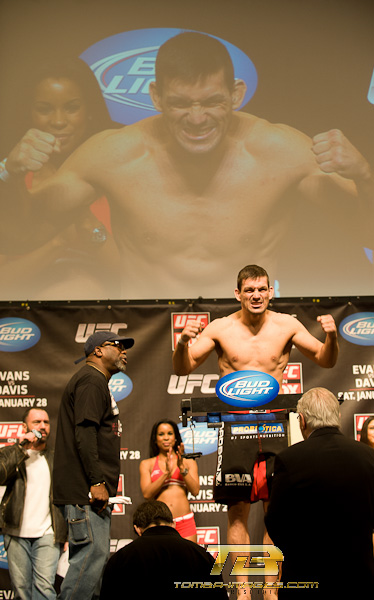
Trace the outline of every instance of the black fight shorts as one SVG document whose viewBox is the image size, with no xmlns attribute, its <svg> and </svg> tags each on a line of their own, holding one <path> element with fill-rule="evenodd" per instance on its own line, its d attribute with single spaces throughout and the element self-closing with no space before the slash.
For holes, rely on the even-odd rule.
<svg viewBox="0 0 374 600">
<path fill-rule="evenodd" d="M 236 423 L 224 422 L 218 431 L 218 441 L 217 464 L 213 494 L 215 502 L 228 505 L 243 501 L 253 503 L 259 500 L 269 500 L 271 482 L 274 469 L 274 460 L 276 455 L 288 446 L 288 422 L 283 420 L 264 421 Z"/>
</svg>

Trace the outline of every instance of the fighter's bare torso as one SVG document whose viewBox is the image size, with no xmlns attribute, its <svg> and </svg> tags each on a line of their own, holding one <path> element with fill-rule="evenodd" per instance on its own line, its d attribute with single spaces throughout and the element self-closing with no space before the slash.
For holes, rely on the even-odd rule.
<svg viewBox="0 0 374 600">
<path fill-rule="evenodd" d="M 250 255 L 253 262 L 266 265 L 272 274 L 280 241 L 284 235 L 290 208 L 295 200 L 298 184 L 307 176 L 317 171 L 307 136 L 286 126 L 274 125 L 250 115 L 235 112 L 223 142 L 214 151 L 202 154 L 189 153 L 178 147 L 168 134 L 161 116 L 150 118 L 121 130 L 99 134 L 90 140 L 67 161 L 60 174 L 71 171 L 87 184 L 85 192 L 88 197 L 104 194 L 108 197 L 111 207 L 113 232 L 123 260 L 123 275 L 128 288 L 138 288 L 138 297 L 157 297 L 157 290 L 149 290 L 149 281 L 138 274 L 148 271 L 149 264 L 158 264 L 157 285 L 165 296 L 182 297 L 223 295 L 222 273 L 235 271 Z M 227 291 L 232 288 L 231 279 Z"/>
<path fill-rule="evenodd" d="M 246 370 L 253 370 L 266 372 L 282 383 L 282 373 L 286 367 L 293 344 L 305 356 L 321 366 L 329 368 L 335 364 L 338 354 L 335 322 L 331 315 L 319 315 L 317 319 L 326 335 L 324 344 L 312 335 L 299 320 L 287 314 L 275 312 L 267 309 L 275 291 L 269 286 L 267 276 L 241 279 L 243 270 L 238 275 L 240 288 L 235 289 L 235 297 L 241 304 L 241 309 L 227 317 L 215 319 L 203 329 L 200 322 L 193 319 L 186 324 L 181 334 L 173 354 L 173 367 L 177 375 L 189 374 L 201 366 L 214 349 L 217 353 L 220 372 L 221 376 L 237 371 Z M 260 267 L 254 266 L 244 268 L 249 272 Z"/>
<path fill-rule="evenodd" d="M 187 152 L 177 144 L 168 131 L 162 116 L 152 117 L 123 129 L 98 134 L 78 149 L 60 170 L 55 197 L 60 198 L 65 179 L 70 180 L 62 201 L 65 208 L 86 204 L 98 195 L 106 195 L 111 205 L 113 233 L 123 261 L 121 274 L 127 290 L 137 289 L 136 297 L 151 298 L 160 297 L 157 290 L 162 290 L 163 297 L 229 296 L 233 281 L 223 274 L 237 271 L 243 262 L 265 264 L 273 277 L 281 248 L 285 248 L 286 233 L 298 193 L 305 194 L 306 181 L 327 177 L 318 170 L 311 149 L 311 139 L 286 125 L 274 125 L 248 114 L 234 112 L 224 139 L 213 151 L 202 153 Z M 149 264 L 157 264 L 158 268 L 149 272 Z M 139 277 L 139 273 L 148 273 L 148 277 Z"/>
<path fill-rule="evenodd" d="M 308 138 L 295 132 L 291 136 L 289 127 L 272 126 L 256 118 L 241 114 L 233 117 L 234 123 L 224 142 L 224 147 L 205 155 L 189 154 L 170 143 L 163 130 L 161 118 L 151 118 L 108 136 L 103 142 L 100 155 L 101 168 L 95 168 L 94 156 L 87 176 L 95 186 L 100 186 L 110 197 L 117 212 L 125 210 L 127 219 L 133 219 L 135 224 L 141 214 L 147 244 L 147 235 L 155 230 L 155 216 L 161 232 L 177 224 L 179 232 L 181 224 L 186 229 L 195 227 L 200 220 L 213 219 L 223 233 L 224 225 L 220 221 L 228 218 L 228 207 L 233 218 L 225 224 L 230 234 L 233 221 L 237 222 L 239 215 L 250 215 L 244 231 L 238 237 L 243 240 L 258 236 L 256 223 L 262 222 L 269 217 L 269 209 L 284 192 L 303 178 L 313 162 L 301 164 L 300 155 L 292 161 L 290 156 L 298 151 L 285 149 L 293 136 L 299 139 L 299 152 L 303 146 L 306 154 Z M 146 206 L 149 214 L 143 214 Z"/>
<path fill-rule="evenodd" d="M 253 370 L 266 372 L 274 377 L 282 385 L 282 374 L 287 364 L 292 346 L 292 338 L 298 327 L 298 321 L 289 315 L 267 311 L 266 316 L 261 326 L 249 326 L 242 321 L 242 310 L 229 316 L 214 320 L 211 324 L 209 334 L 215 343 L 221 377 L 234 371 L 243 370 Z"/>
</svg>

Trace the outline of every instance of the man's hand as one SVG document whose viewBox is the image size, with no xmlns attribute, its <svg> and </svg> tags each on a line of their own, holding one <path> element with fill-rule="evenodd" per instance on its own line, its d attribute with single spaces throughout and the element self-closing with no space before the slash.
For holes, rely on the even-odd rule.
<svg viewBox="0 0 374 600">
<path fill-rule="evenodd" d="M 34 443 L 40 440 L 38 440 L 38 439 L 32 431 L 28 431 L 30 432 L 21 432 L 18 438 L 19 443 L 24 442 L 22 441 L 27 441 L 28 443 L 24 445 L 24 449 L 29 447 Z"/>
<path fill-rule="evenodd" d="M 99 514 L 107 507 L 109 498 L 109 494 L 107 489 L 104 483 L 97 486 L 91 486 L 90 491 L 91 494 L 90 503 L 93 509 Z"/>
<path fill-rule="evenodd" d="M 326 334 L 329 333 L 333 333 L 337 336 L 337 330 L 335 322 L 333 317 L 329 314 L 326 315 L 319 316 L 318 315 L 317 320 L 321 325 L 322 329 Z"/>
<path fill-rule="evenodd" d="M 317 135 L 312 139 L 313 143 L 312 150 L 315 156 L 320 169 L 325 173 L 336 173 L 345 178 L 355 180 L 365 180 L 371 178 L 371 172 L 370 167 L 367 161 L 355 147 L 344 135 L 340 130 L 334 129 Z"/>
<path fill-rule="evenodd" d="M 60 141 L 55 138 L 52 134 L 41 131 L 37 129 L 29 129 L 20 141 L 10 153 L 7 159 L 6 168 L 10 175 L 15 175 L 25 173 L 29 171 L 35 172 L 40 170 L 44 164 L 48 162 L 53 152 L 60 152 Z"/>
<path fill-rule="evenodd" d="M 191 339 L 196 338 L 198 334 L 202 332 L 203 328 L 204 328 L 201 322 L 197 320 L 192 320 L 188 322 L 186 326 L 183 330 L 181 334 L 180 340 L 185 344 L 187 344 L 190 340 Z"/>
<path fill-rule="evenodd" d="M 181 335 L 175 348 L 173 355 L 173 367 L 176 375 L 186 375 L 190 373 L 203 363 L 208 356 L 215 348 L 215 340 L 211 337 L 212 329 L 214 333 L 214 327 L 212 323 L 206 326 L 199 320 L 187 321 L 186 327 L 182 330 Z M 197 336 L 204 330 L 204 332 L 197 341 Z M 189 345 L 189 340 L 193 340 L 193 344 Z"/>
</svg>

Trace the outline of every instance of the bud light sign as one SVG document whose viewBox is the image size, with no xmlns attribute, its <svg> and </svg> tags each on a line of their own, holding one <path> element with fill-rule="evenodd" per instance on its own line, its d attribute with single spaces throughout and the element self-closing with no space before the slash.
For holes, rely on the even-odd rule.
<svg viewBox="0 0 374 600">
<path fill-rule="evenodd" d="M 0 535 L 0 568 L 4 569 L 8 569 L 7 553 L 4 546 L 4 540 L 3 535 Z"/>
<path fill-rule="evenodd" d="M 127 397 L 132 391 L 133 387 L 133 384 L 130 378 L 124 373 L 119 372 L 112 376 L 109 382 L 109 388 L 116 402 L 120 401 Z"/>
<path fill-rule="evenodd" d="M 265 373 L 257 371 L 238 371 L 227 375 L 221 378 L 216 385 L 216 394 L 222 401 L 233 406 L 252 409 L 268 403 L 274 399 L 279 393 L 279 385 L 276 379 Z"/>
<path fill-rule="evenodd" d="M 207 455 L 217 451 L 217 429 L 207 427 L 207 423 L 197 423 L 190 427 L 183 427 L 180 423 L 178 426 L 184 446 L 185 453 L 202 452 L 203 455 Z"/>
<path fill-rule="evenodd" d="M 164 42 L 186 30 L 167 28 L 151 28 L 146 29 L 123 32 L 99 41 L 83 52 L 80 57 L 90 66 L 98 81 L 109 110 L 112 120 L 124 124 L 131 124 L 157 113 L 152 103 L 149 93 L 149 84 L 155 80 L 155 66 L 156 56 L 159 48 Z M 246 104 L 254 94 L 257 86 L 257 72 L 252 62 L 244 52 L 224 40 L 219 39 L 227 49 L 233 62 L 235 77 L 244 80 L 247 86 L 246 94 L 242 106 Z"/>
<path fill-rule="evenodd" d="M 358 313 L 345 318 L 341 323 L 339 329 L 342 336 L 348 341 L 354 344 L 366 346 L 374 346 L 374 313 L 370 312 L 365 312 L 361 313 Z"/>
<path fill-rule="evenodd" d="M 33 323 L 31 321 L 19 318 L 2 318 L 0 321 L 0 351 L 7 352 L 16 352 L 25 350 L 30 348 L 38 342 L 41 336 L 41 333 L 38 327 Z"/>
</svg>

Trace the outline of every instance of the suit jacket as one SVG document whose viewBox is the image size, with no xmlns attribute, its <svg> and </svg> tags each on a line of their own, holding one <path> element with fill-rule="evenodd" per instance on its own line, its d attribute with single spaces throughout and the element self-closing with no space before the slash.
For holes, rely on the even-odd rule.
<svg viewBox="0 0 374 600">
<path fill-rule="evenodd" d="M 185 539 L 172 527 L 164 525 L 151 527 L 145 530 L 143 535 L 115 553 L 109 560 L 104 571 L 100 596 L 100 600 L 143 598 L 186 598 L 206 600 L 227 600 L 227 593 L 224 587 L 220 576 L 211 576 L 210 572 L 214 563 L 212 556 L 203 548 L 191 541 Z M 210 583 L 222 586 L 217 588 L 203 588 L 189 587 L 189 582 L 206 582 L 207 587 Z M 174 582 L 180 582 L 177 587 Z"/>
<path fill-rule="evenodd" d="M 270 502 L 265 521 L 270 537 L 283 553 L 282 582 L 319 582 L 319 589 L 286 590 L 278 596 L 310 598 L 333 598 L 353 594 L 349 597 L 361 597 L 360 593 L 374 592 L 374 567 L 372 534 L 374 526 L 374 450 L 366 445 L 347 438 L 336 428 L 329 427 L 316 430 L 307 439 L 284 450 L 276 457 Z"/>
</svg>

